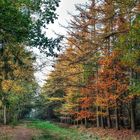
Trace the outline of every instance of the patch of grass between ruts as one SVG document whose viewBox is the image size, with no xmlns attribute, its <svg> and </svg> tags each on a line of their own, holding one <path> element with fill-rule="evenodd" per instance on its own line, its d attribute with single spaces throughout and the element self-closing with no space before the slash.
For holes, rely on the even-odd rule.
<svg viewBox="0 0 140 140">
<path fill-rule="evenodd" d="M 98 140 L 100 139 L 95 136 L 86 134 L 87 133 L 79 133 L 76 129 L 68 128 L 64 128 L 56 124 L 54 124 L 48 121 L 32 121 L 32 122 L 28 124 L 28 127 L 32 128 L 36 128 L 42 130 L 43 130 L 43 131 L 42 135 L 35 138 L 32 139 L 34 140 Z"/>
</svg>

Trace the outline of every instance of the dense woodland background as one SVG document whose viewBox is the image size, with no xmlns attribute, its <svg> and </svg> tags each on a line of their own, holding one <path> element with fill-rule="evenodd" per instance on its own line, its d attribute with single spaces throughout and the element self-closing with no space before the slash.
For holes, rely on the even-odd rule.
<svg viewBox="0 0 140 140">
<path fill-rule="evenodd" d="M 6 124 L 11 122 L 15 122 L 26 117 L 31 117 L 43 119 L 48 119 L 76 125 L 84 125 L 88 127 L 116 128 L 118 130 L 123 128 L 135 131 L 140 128 L 140 41 L 140 0 L 89 0 L 88 3 L 76 5 L 77 15 L 71 15 L 71 19 L 68 24 L 68 27 L 64 27 L 67 31 L 67 35 L 63 37 L 60 35 L 55 39 L 46 37 L 44 32 L 41 31 L 47 28 L 47 25 L 54 22 L 57 17 L 56 9 L 59 5 L 59 0 L 28 0 L 30 1 L 22 0 L 0 0 L 0 122 Z M 39 48 L 41 52 L 46 54 L 46 57 L 51 56 L 55 57 L 55 63 L 52 70 L 47 78 L 46 82 L 39 93 L 39 86 L 35 79 L 34 73 L 38 68 L 34 65 L 36 61 L 36 57 L 32 50 L 33 46 Z M 61 44 L 62 37 L 64 41 Z M 56 49 L 59 54 L 56 54 Z"/>
</svg>

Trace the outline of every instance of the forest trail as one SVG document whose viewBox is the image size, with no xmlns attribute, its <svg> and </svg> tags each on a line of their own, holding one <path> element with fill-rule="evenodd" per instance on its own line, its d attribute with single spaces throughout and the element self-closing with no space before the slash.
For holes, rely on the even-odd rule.
<svg viewBox="0 0 140 140">
<path fill-rule="evenodd" d="M 35 136 L 39 135 L 41 131 L 33 128 L 27 128 L 26 124 L 22 124 L 14 127 L 10 126 L 0 126 L 0 140 L 32 140 Z"/>
<path fill-rule="evenodd" d="M 110 129 L 94 128 L 86 128 L 83 126 L 78 126 L 80 127 L 68 125 L 66 124 L 62 124 L 54 122 L 44 121 L 38 120 L 34 121 L 36 120 L 32 121 L 24 121 L 22 122 L 18 125 L 13 127 L 11 126 L 0 126 L 0 140 L 108 140 L 106 139 L 113 140 L 140 140 L 140 131 L 138 131 L 134 133 L 130 130 L 127 130 L 123 129 L 120 131 L 118 131 L 114 129 Z"/>
<path fill-rule="evenodd" d="M 11 126 L 0 126 L 0 140 L 100 140 L 95 136 L 90 134 L 77 131 L 77 129 L 72 127 L 71 129 L 69 126 L 62 125 L 64 124 L 59 124 L 51 122 L 45 121 L 41 121 L 37 120 L 39 121 L 24 121 L 22 122 L 18 125 L 13 127 Z"/>
<path fill-rule="evenodd" d="M 34 136 L 34 131 L 32 129 L 26 128 L 23 126 L 20 126 L 16 127 L 16 129 L 15 134 L 13 140 L 32 140 L 33 134 Z"/>
</svg>

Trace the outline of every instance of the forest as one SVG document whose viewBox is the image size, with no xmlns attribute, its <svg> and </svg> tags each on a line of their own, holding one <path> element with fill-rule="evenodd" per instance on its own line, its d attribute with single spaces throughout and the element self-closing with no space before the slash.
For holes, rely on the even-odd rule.
<svg viewBox="0 0 140 140">
<path fill-rule="evenodd" d="M 21 120 L 21 125 L 26 124 L 28 131 L 34 129 L 40 129 L 43 133 L 38 139 L 32 137 L 32 140 L 88 140 L 101 139 L 100 134 L 104 132 L 109 138 L 103 136 L 104 140 L 140 140 L 140 0 L 88 0 L 83 4 L 75 4 L 77 14 L 70 14 L 71 18 L 68 22 L 68 26 L 62 26 L 68 33 L 65 35 L 57 34 L 57 38 L 48 37 L 43 30 L 47 29 L 49 24 L 53 24 L 58 19 L 57 8 L 62 3 L 58 0 L 0 0 L 0 125 L 0 130 L 11 125 L 18 125 Z M 36 47 L 46 58 L 50 57 L 53 62 L 51 71 L 46 76 L 44 85 L 40 88 L 34 73 L 42 68 L 36 65 L 37 57 L 33 50 Z M 31 140 L 31 137 L 16 137 L 7 140 Z M 86 135 L 89 129 L 94 129 L 95 132 L 100 131 L 96 138 L 94 134 Z M 120 133 L 120 131 L 137 137 L 120 137 L 126 134 Z M 111 137 L 109 133 L 115 133 L 121 136 L 117 138 Z M 3 132 L 0 132 L 0 140 L 5 140 L 2 136 Z M 13 129 L 23 129 L 23 125 Z M 84 133 L 82 138 L 80 133 Z"/>
</svg>

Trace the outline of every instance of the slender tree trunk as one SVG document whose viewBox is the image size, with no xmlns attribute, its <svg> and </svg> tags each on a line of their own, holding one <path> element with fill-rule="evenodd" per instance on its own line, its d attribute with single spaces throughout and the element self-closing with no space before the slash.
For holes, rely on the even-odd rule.
<svg viewBox="0 0 140 140">
<path fill-rule="evenodd" d="M 87 126 L 87 118 L 84 119 L 85 125 L 86 128 Z"/>
<path fill-rule="evenodd" d="M 71 118 L 70 117 L 69 124 L 72 124 Z"/>
<path fill-rule="evenodd" d="M 70 114 L 69 123 L 70 125 L 71 123 L 71 116 Z"/>
<path fill-rule="evenodd" d="M 120 129 L 119 126 L 119 116 L 118 109 L 117 100 L 116 102 L 115 114 L 116 116 L 116 129 L 119 130 Z"/>
<path fill-rule="evenodd" d="M 104 118 L 105 117 L 101 116 L 101 127 L 104 128 L 105 128 L 104 122 Z"/>
<path fill-rule="evenodd" d="M 105 128 L 104 122 L 104 118 L 103 114 L 101 116 L 101 127 L 104 128 Z M 101 112 L 103 113 L 103 109 L 101 109 Z"/>
<path fill-rule="evenodd" d="M 76 120 L 74 120 L 74 125 L 76 125 Z"/>
<path fill-rule="evenodd" d="M 121 112 L 119 112 L 121 117 L 120 122 L 120 124 L 123 128 L 125 125 L 124 120 L 124 116 L 126 116 L 126 115 L 123 110 L 124 107 L 122 102 L 119 110 Z"/>
<path fill-rule="evenodd" d="M 66 114 L 66 122 L 68 125 L 68 116 Z"/>
<path fill-rule="evenodd" d="M 7 119 L 6 112 L 7 112 L 6 105 L 4 105 L 3 112 L 3 120 L 4 118 L 3 122 L 4 120 L 4 125 L 8 124 L 7 123 Z"/>
<path fill-rule="evenodd" d="M 79 120 L 77 120 L 77 125 L 79 125 Z"/>
<path fill-rule="evenodd" d="M 131 130 L 134 132 L 136 130 L 135 125 L 135 95 L 134 97 L 131 101 L 130 106 L 130 114 L 131 118 L 129 119 L 131 119 L 130 124 L 131 122 Z M 135 84 L 132 80 L 133 78 L 137 78 L 134 76 L 136 76 L 132 69 L 130 69 L 130 86 L 135 85 Z"/>
<path fill-rule="evenodd" d="M 130 104 L 130 108 L 131 120 L 131 129 L 134 133 L 136 131 L 135 120 L 135 97 L 134 97 L 131 102 Z"/>
<path fill-rule="evenodd" d="M 81 125 L 83 125 L 82 119 L 81 121 L 80 119 Z"/>
<path fill-rule="evenodd" d="M 111 128 L 111 121 L 110 114 L 110 110 L 111 109 L 107 108 L 107 122 L 108 128 Z"/>
<path fill-rule="evenodd" d="M 96 116 L 97 124 L 97 128 L 101 127 L 100 126 L 100 122 L 99 115 L 99 105 L 98 107 L 97 105 L 96 110 L 97 108 L 96 113 L 97 111 Z"/>
</svg>

